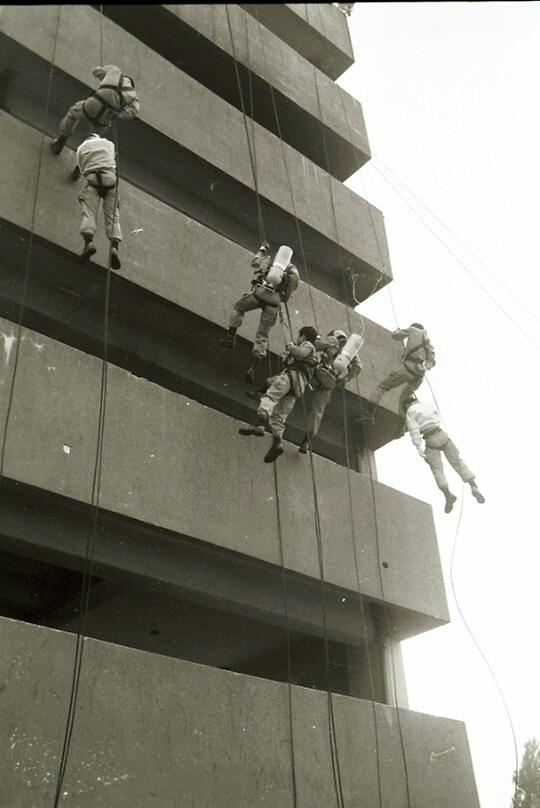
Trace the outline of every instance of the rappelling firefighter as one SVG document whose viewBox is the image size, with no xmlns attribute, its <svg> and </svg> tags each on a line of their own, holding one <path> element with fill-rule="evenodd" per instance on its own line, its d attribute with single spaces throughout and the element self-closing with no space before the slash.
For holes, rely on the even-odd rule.
<svg viewBox="0 0 540 808">
<path fill-rule="evenodd" d="M 289 342 L 285 347 L 284 368 L 281 373 L 271 379 L 268 387 L 261 397 L 255 422 L 252 427 L 242 428 L 238 431 L 242 435 L 263 436 L 267 426 L 272 436 L 272 444 L 264 458 L 264 463 L 271 463 L 284 452 L 282 438 L 287 418 L 292 411 L 297 400 L 303 396 L 307 386 L 311 380 L 318 364 L 318 353 L 315 346 L 318 336 L 316 329 L 311 326 L 305 326 L 300 329 L 295 343 Z"/>
<path fill-rule="evenodd" d="M 399 402 L 399 413 L 405 416 L 404 403 L 418 388 L 424 379 L 426 371 L 434 367 L 436 363 L 434 350 L 424 326 L 418 323 L 413 323 L 408 328 L 395 330 L 392 334 L 393 339 L 405 341 L 402 357 L 402 368 L 394 371 L 378 384 L 376 393 L 373 399 L 374 404 L 378 404 L 383 394 L 399 386 L 404 385 Z"/>
<path fill-rule="evenodd" d="M 261 309 L 259 323 L 252 349 L 252 363 L 245 375 L 246 381 L 253 382 L 257 364 L 267 355 L 269 332 L 277 321 L 282 303 L 286 303 L 298 286 L 299 276 L 297 268 L 290 262 L 292 250 L 284 245 L 279 248 L 274 256 L 271 255 L 269 242 L 265 241 L 251 261 L 251 266 L 254 270 L 251 286 L 251 292 L 243 295 L 234 305 L 230 319 L 228 333 L 220 340 L 221 344 L 229 348 L 235 348 L 236 332 L 242 323 L 246 312 Z"/>
<path fill-rule="evenodd" d="M 412 440 L 420 455 L 429 465 L 438 487 L 442 492 L 445 498 L 445 512 L 450 513 L 457 498 L 450 490 L 445 474 L 441 455 L 444 454 L 448 461 L 464 482 L 468 483 L 472 494 L 480 504 L 484 503 L 485 499 L 477 486 L 474 473 L 468 468 L 461 458 L 458 449 L 441 426 L 441 421 L 439 413 L 433 405 L 418 401 L 415 396 L 410 396 L 404 403 L 406 414 L 406 424 Z"/>
<path fill-rule="evenodd" d="M 307 418 L 307 431 L 298 450 L 303 454 L 307 453 L 310 444 L 310 440 L 318 431 L 326 408 L 336 387 L 342 387 L 361 372 L 362 368 L 358 355 L 364 341 L 360 335 L 354 333 L 348 338 L 344 331 L 336 329 L 316 341 L 315 346 L 320 353 L 320 361 L 314 373 L 310 386 L 314 391 L 309 412 Z"/>
<path fill-rule="evenodd" d="M 101 80 L 99 87 L 94 93 L 84 100 L 76 102 L 68 111 L 60 123 L 60 133 L 50 144 L 50 149 L 55 155 L 59 155 L 69 137 L 80 127 L 84 135 L 90 132 L 102 134 L 107 130 L 114 119 L 128 120 L 138 116 L 140 109 L 139 100 L 133 79 L 125 74 L 115 65 L 107 65 L 93 68 L 92 75 Z M 73 179 L 78 178 L 73 175 Z"/>
<path fill-rule="evenodd" d="M 96 133 L 91 133 L 81 144 L 77 150 L 77 165 L 86 183 L 78 198 L 82 212 L 80 232 L 84 240 L 84 247 L 79 259 L 80 263 L 87 263 L 96 252 L 94 241 L 97 216 L 102 201 L 106 234 L 111 243 L 111 268 L 118 271 L 121 267 L 119 256 L 119 247 L 122 237 L 119 219 L 119 209 L 115 147 L 112 142 Z"/>
</svg>

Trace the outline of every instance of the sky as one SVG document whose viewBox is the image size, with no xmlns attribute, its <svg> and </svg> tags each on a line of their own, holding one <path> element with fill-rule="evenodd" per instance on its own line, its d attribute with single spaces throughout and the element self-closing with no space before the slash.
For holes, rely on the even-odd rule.
<svg viewBox="0 0 540 808">
<path fill-rule="evenodd" d="M 455 545 L 453 572 L 455 588 L 464 617 L 494 672 L 510 711 L 521 756 L 526 739 L 540 736 L 539 549 L 538 506 L 538 373 L 540 354 L 540 269 L 538 256 L 540 167 L 539 152 L 540 3 L 534 2 L 357 3 L 349 20 L 356 62 L 337 82 L 362 102 L 373 159 L 346 183 L 383 212 L 395 281 L 360 306 L 360 313 L 388 328 L 396 328 L 392 301 L 401 327 L 417 320 L 427 326 L 438 360 L 429 377 L 445 425 L 467 464 L 473 469 L 487 503 L 479 506 L 451 469 L 447 475 L 459 499 L 451 515 L 443 514 L 443 497 L 407 435 L 375 453 L 380 481 L 432 504 L 452 623 L 402 644 L 410 709 L 466 721 L 481 808 L 509 808 L 513 791 L 514 748 L 508 719 L 493 679 L 460 618 L 450 586 L 451 554 Z M 473 257 L 431 214 L 435 214 L 477 257 Z M 426 382 L 419 390 L 420 400 L 433 400 Z M 531 310 L 517 302 L 497 277 Z M 449 246 L 444 247 L 429 228 Z"/>
</svg>

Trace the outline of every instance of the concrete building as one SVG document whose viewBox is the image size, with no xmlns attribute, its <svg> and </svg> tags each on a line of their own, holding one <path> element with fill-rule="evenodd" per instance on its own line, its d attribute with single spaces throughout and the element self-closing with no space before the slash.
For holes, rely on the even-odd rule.
<svg viewBox="0 0 540 808">
<path fill-rule="evenodd" d="M 372 400 L 376 385 L 400 360 L 400 350 L 387 331 L 350 308 L 392 280 L 382 214 L 342 183 L 371 156 L 360 105 L 333 81 L 354 61 L 345 16 L 332 4 L 145 5 L 2 7 L 0 16 L 0 127 L 3 161 L 0 212 L 1 441 L 0 688 L 3 720 L 0 805 L 12 808 L 53 806 L 80 632 L 86 637 L 60 805 L 78 808 L 251 808 L 256 807 L 479 808 L 464 724 L 409 711 L 398 642 L 446 623 L 448 615 L 431 507 L 377 482 L 374 451 L 395 436 L 399 390 L 388 394 L 377 409 L 376 427 L 362 433 L 352 419 Z M 237 428 L 255 414 L 243 380 L 258 317 L 246 318 L 235 352 L 219 346 L 232 302 L 249 287 L 251 255 L 259 245 L 257 194 L 267 236 L 273 244 L 290 243 L 303 281 L 290 306 L 293 329 L 314 322 L 322 334 L 335 327 L 364 330 L 363 371 L 357 383 L 334 396 L 314 446 L 313 464 L 295 450 L 305 429 L 301 405 L 289 420 L 286 451 L 274 468 L 261 462 L 267 440 L 240 439 Z M 65 109 L 95 88 L 90 69 L 97 64 L 118 63 L 133 77 L 142 103 L 139 119 L 118 125 L 123 268 L 110 278 L 106 367 L 103 363 L 108 250 L 101 234 L 94 263 L 81 267 L 77 188 L 69 181 L 76 136 L 58 159 L 47 148 Z M 285 335 L 279 325 L 272 332 L 270 365 L 276 370 Z M 100 403 L 105 401 L 101 462 L 97 463 Z M 81 595 L 87 581 L 87 618 L 81 623 Z"/>
</svg>

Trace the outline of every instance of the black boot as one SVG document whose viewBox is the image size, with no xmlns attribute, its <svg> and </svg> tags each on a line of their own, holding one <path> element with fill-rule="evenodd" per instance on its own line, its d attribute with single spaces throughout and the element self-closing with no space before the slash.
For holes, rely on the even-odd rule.
<svg viewBox="0 0 540 808">
<path fill-rule="evenodd" d="M 253 383 L 256 371 L 257 366 L 260 361 L 260 357 L 253 357 L 251 366 L 247 370 L 245 373 L 245 379 L 247 383 Z"/>
<path fill-rule="evenodd" d="M 274 435 L 272 444 L 270 448 L 266 454 L 264 458 L 264 463 L 271 463 L 275 461 L 284 451 L 283 445 L 281 439 Z"/>
<path fill-rule="evenodd" d="M 238 431 L 240 435 L 249 436 L 253 435 L 259 437 L 264 436 L 265 428 L 267 422 L 267 418 L 266 414 L 258 413 L 255 421 L 252 427 L 240 428 Z"/>
<path fill-rule="evenodd" d="M 111 243 L 111 269 L 115 270 L 117 271 L 121 269 L 121 264 L 119 256 L 119 242 L 117 239 L 113 239 Z"/>
<path fill-rule="evenodd" d="M 74 182 L 75 182 L 80 178 L 81 174 L 81 173 L 79 168 L 77 164 L 74 169 L 72 171 L 69 176 L 69 179 Z"/>
<path fill-rule="evenodd" d="M 307 454 L 310 446 L 310 435 L 306 434 L 303 439 L 299 447 L 299 453 L 303 454 Z"/>
<path fill-rule="evenodd" d="M 59 135 L 56 139 L 52 141 L 49 145 L 51 152 L 56 156 L 60 155 L 67 140 L 67 136 Z"/>
<path fill-rule="evenodd" d="M 83 264 L 87 263 L 90 259 L 96 252 L 96 248 L 93 242 L 93 236 L 89 234 L 83 234 L 85 244 L 83 250 L 78 259 L 79 263 Z"/>
<path fill-rule="evenodd" d="M 451 512 L 456 501 L 457 497 L 448 490 L 450 489 L 441 489 L 445 497 L 445 508 L 444 510 L 446 514 Z"/>
<path fill-rule="evenodd" d="M 228 333 L 224 337 L 220 339 L 220 344 L 228 348 L 233 349 L 235 348 L 236 334 L 237 329 L 234 327 L 229 327 Z"/>
</svg>

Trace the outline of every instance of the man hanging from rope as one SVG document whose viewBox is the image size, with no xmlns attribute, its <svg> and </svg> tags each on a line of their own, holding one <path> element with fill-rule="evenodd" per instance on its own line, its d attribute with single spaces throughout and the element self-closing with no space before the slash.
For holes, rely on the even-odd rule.
<svg viewBox="0 0 540 808">
<path fill-rule="evenodd" d="M 424 326 L 418 323 L 414 323 L 407 328 L 395 330 L 392 334 L 393 339 L 405 341 L 402 357 L 402 368 L 392 372 L 382 381 L 378 385 L 373 401 L 376 406 L 385 393 L 401 385 L 405 385 L 401 393 L 399 403 L 399 413 L 405 415 L 404 403 L 420 386 L 425 376 L 426 371 L 434 367 L 436 363 L 434 350 Z"/>
<path fill-rule="evenodd" d="M 271 447 L 263 459 L 265 463 L 274 462 L 284 451 L 282 438 L 287 418 L 293 410 L 296 400 L 302 397 L 318 363 L 318 356 L 315 344 L 318 337 L 316 329 L 311 326 L 304 326 L 299 331 L 296 343 L 291 342 L 287 343 L 283 371 L 271 379 L 268 388 L 261 398 L 253 426 L 239 429 L 239 434 L 246 435 L 264 436 L 265 428 L 268 426 L 273 438 Z"/>
<path fill-rule="evenodd" d="M 112 65 L 93 68 L 92 75 L 101 80 L 98 89 L 90 96 L 84 100 L 76 102 L 68 111 L 60 123 L 60 133 L 50 144 L 51 151 L 56 155 L 60 154 L 67 140 L 80 125 L 84 134 L 90 132 L 104 133 L 115 119 L 128 120 L 137 116 L 140 111 L 139 99 L 134 87 L 133 79 L 123 74 L 119 67 Z M 72 179 L 78 179 L 74 174 Z"/>
<path fill-rule="evenodd" d="M 320 353 L 320 363 L 316 369 L 310 386 L 314 391 L 309 412 L 307 418 L 307 431 L 299 448 L 299 453 L 306 454 L 309 448 L 310 440 L 318 431 L 326 408 L 336 387 L 342 387 L 350 380 L 356 377 L 362 370 L 362 364 L 355 354 L 344 370 L 335 370 L 334 361 L 345 347 L 348 339 L 344 331 L 336 329 L 329 332 L 327 336 L 319 338 L 315 343 L 315 347 Z M 359 344 L 358 351 L 363 343 L 362 338 L 358 336 Z"/>
<path fill-rule="evenodd" d="M 456 500 L 456 496 L 450 492 L 443 466 L 442 453 L 446 456 L 447 460 L 464 482 L 469 483 L 472 494 L 479 503 L 484 504 L 485 500 L 476 483 L 474 474 L 465 464 L 461 458 L 458 450 L 447 434 L 442 428 L 439 413 L 433 405 L 418 401 L 415 396 L 410 396 L 404 403 L 407 427 L 412 440 L 420 455 L 428 463 L 438 486 L 445 498 L 445 512 L 450 513 Z"/>
<path fill-rule="evenodd" d="M 251 261 L 251 267 L 255 270 L 251 282 L 251 292 L 243 295 L 234 305 L 230 320 L 228 332 L 220 341 L 225 347 L 235 348 L 236 332 L 242 323 L 246 312 L 261 309 L 261 313 L 252 351 L 252 363 L 245 375 L 246 381 L 253 382 L 257 364 L 266 357 L 270 330 L 276 324 L 280 310 L 281 303 L 286 303 L 298 286 L 299 280 L 298 269 L 289 261 L 293 251 L 284 246 L 279 248 L 275 256 L 271 255 L 269 242 L 265 241 Z"/>
<path fill-rule="evenodd" d="M 93 241 L 96 229 L 96 222 L 101 201 L 103 208 L 106 234 L 111 243 L 111 268 L 118 271 L 121 267 L 118 251 L 122 236 L 119 219 L 119 207 L 117 185 L 117 174 L 114 143 L 96 133 L 91 133 L 81 144 L 77 150 L 77 166 L 87 183 L 78 197 L 82 212 L 80 232 L 84 240 L 84 247 L 79 259 L 80 263 L 86 263 L 96 252 L 96 247 Z"/>
</svg>

